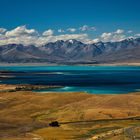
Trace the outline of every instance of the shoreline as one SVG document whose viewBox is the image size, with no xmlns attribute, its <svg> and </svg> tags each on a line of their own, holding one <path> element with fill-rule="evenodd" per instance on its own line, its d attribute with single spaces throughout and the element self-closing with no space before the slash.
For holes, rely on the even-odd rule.
<svg viewBox="0 0 140 140">
<path fill-rule="evenodd" d="M 0 66 L 140 66 L 140 62 L 136 63 L 110 63 L 96 64 L 64 64 L 50 63 L 52 64 L 48 63 L 0 63 Z"/>
<path fill-rule="evenodd" d="M 101 95 L 105 96 L 103 95 L 108 96 L 110 96 L 115 95 L 113 96 L 117 95 L 115 96 L 120 95 L 136 95 L 140 93 L 140 91 L 137 91 L 125 93 L 118 94 L 120 93 L 102 93 L 98 94 L 96 93 L 92 93 L 81 91 L 58 91 L 60 92 L 56 91 L 36 91 L 35 93 L 35 90 L 40 90 L 49 89 L 60 88 L 64 86 L 47 85 L 41 85 L 25 84 L 4 84 L 0 83 L 0 93 L 5 92 L 10 92 L 8 93 L 12 92 L 27 91 L 29 91 L 33 93 L 46 94 L 54 94 L 52 93 L 63 94 L 61 93 L 65 94 L 80 93 L 92 95 L 103 96 Z"/>
<path fill-rule="evenodd" d="M 23 84 L 1 84 L 0 82 L 0 92 L 11 92 L 26 91 L 31 91 L 33 93 L 34 90 L 38 90 L 47 89 L 53 88 L 51 89 L 60 87 L 62 86 L 57 86 L 53 85 L 55 86 L 49 85 L 37 85 Z"/>
</svg>

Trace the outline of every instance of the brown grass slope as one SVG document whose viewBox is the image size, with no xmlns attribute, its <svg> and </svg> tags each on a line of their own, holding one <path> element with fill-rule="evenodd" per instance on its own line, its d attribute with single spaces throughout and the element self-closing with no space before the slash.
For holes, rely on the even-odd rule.
<svg viewBox="0 0 140 140">
<path fill-rule="evenodd" d="M 0 137 L 7 136 L 17 136 L 17 135 L 32 131 L 45 126 L 51 121 L 57 120 L 63 122 L 72 121 L 102 119 L 119 118 L 135 116 L 140 116 L 140 93 L 134 94 L 112 95 L 94 95 L 83 93 L 51 93 L 43 94 L 28 92 L 6 92 L 4 93 L 0 93 Z"/>
</svg>

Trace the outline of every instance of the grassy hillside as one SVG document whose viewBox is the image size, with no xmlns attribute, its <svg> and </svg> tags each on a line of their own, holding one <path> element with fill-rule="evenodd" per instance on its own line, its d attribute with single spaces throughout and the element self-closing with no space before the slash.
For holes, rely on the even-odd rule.
<svg viewBox="0 0 140 140">
<path fill-rule="evenodd" d="M 58 128 L 54 128 L 48 127 L 48 123 L 56 120 L 62 123 L 67 122 L 87 121 L 91 120 L 102 119 L 107 119 L 124 118 L 136 116 L 140 116 L 140 93 L 134 94 L 112 95 L 97 95 L 82 93 L 50 93 L 44 94 L 34 93 L 26 91 L 27 92 L 21 91 L 16 92 L 4 92 L 0 93 L 0 139 L 5 140 L 4 137 L 14 138 L 20 137 L 21 140 L 27 137 L 28 140 L 33 137 L 40 136 L 48 140 L 48 138 L 53 139 L 54 136 L 58 139 L 81 139 L 81 136 L 86 138 L 90 137 L 95 133 L 100 133 L 109 130 L 120 128 L 125 126 L 129 126 L 139 124 L 140 122 L 136 120 L 132 121 L 133 120 L 127 120 L 122 123 L 122 121 L 112 122 L 87 122 L 83 122 L 68 124 L 63 124 Z M 30 134 L 30 135 L 26 133 L 30 133 L 34 131 L 35 136 Z"/>
</svg>

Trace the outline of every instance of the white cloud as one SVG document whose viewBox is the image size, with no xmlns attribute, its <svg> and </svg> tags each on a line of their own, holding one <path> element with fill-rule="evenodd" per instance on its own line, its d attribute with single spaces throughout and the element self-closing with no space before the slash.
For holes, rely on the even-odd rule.
<svg viewBox="0 0 140 140">
<path fill-rule="evenodd" d="M 45 36 L 49 36 L 53 35 L 53 32 L 55 32 L 51 29 L 47 29 L 49 30 L 44 31 L 42 35 Z"/>
<path fill-rule="evenodd" d="M 102 33 L 102 35 L 98 38 L 100 41 L 107 42 L 116 42 L 121 41 L 125 39 L 126 39 L 126 35 L 124 34 L 124 30 L 120 29 L 116 30 L 118 31 L 112 32 L 110 32 L 106 33 L 108 32 Z"/>
<path fill-rule="evenodd" d="M 90 30 L 96 31 L 97 30 L 96 27 L 90 27 Z"/>
<path fill-rule="evenodd" d="M 16 27 L 15 29 L 9 31 L 5 31 L 1 36 L 0 34 L 0 45 L 11 44 L 23 44 L 25 45 L 34 44 L 34 43 L 38 37 L 38 32 L 34 29 L 27 29 L 26 26 L 18 26 L 20 27 Z"/>
<path fill-rule="evenodd" d="M 63 33 L 66 32 L 62 29 L 58 29 L 59 34 L 60 33 Z"/>
<path fill-rule="evenodd" d="M 84 42 L 86 42 L 88 38 L 88 35 L 86 34 L 62 34 L 64 35 L 50 36 L 45 36 L 47 37 L 43 36 L 39 37 L 36 43 L 38 46 L 45 44 L 49 42 L 54 42 L 58 40 L 65 40 L 63 41 L 67 40 L 74 39 Z"/>
<path fill-rule="evenodd" d="M 0 45 L 10 44 L 14 43 L 15 44 L 32 45 L 31 44 L 38 46 L 40 46 L 42 45 L 50 42 L 54 42 L 58 40 L 68 40 L 75 39 L 80 41 L 84 43 L 90 43 L 88 44 L 96 43 L 100 41 L 106 42 L 110 42 L 125 40 L 123 39 L 130 38 L 128 37 L 128 33 L 126 36 L 124 30 L 120 29 L 119 29 L 116 31 L 112 32 L 108 32 L 102 33 L 99 37 L 95 38 L 91 38 L 87 33 L 69 33 L 65 34 L 64 33 L 62 29 L 61 29 L 58 31 L 64 34 L 55 35 L 53 30 L 51 29 L 49 29 L 45 31 L 41 34 L 40 34 L 34 29 L 29 29 L 25 26 L 20 26 L 12 30 L 8 31 L 5 30 L 7 29 L 1 28 L 0 29 L 1 30 L 0 37 Z M 133 38 L 140 37 L 140 34 L 135 34 L 137 35 L 131 36 L 131 38 Z M 89 27 L 88 29 L 86 25 L 83 29 L 85 30 L 89 30 Z"/>
<path fill-rule="evenodd" d="M 134 33 L 132 32 L 134 31 L 130 30 L 126 33 Z"/>
<path fill-rule="evenodd" d="M 57 35 L 53 35 L 53 30 L 50 29 L 42 33 L 42 35 L 39 35 L 37 31 L 33 29 L 27 29 L 26 26 L 20 26 L 12 30 L 8 31 L 3 34 L 0 34 L 0 45 L 11 44 L 18 44 L 29 45 L 33 44 L 39 46 L 45 44 L 49 42 L 54 42 L 58 40 L 66 40 L 75 39 L 79 40 L 83 42 L 88 41 L 88 35 L 86 34 L 67 34 Z"/>
<path fill-rule="evenodd" d="M 135 34 L 136 37 L 140 37 L 140 34 Z"/>
<path fill-rule="evenodd" d="M 112 39 L 109 41 L 116 42 L 121 41 L 125 39 L 126 39 L 126 35 L 122 34 L 117 35 L 116 33 L 115 35 L 113 35 Z"/>
<path fill-rule="evenodd" d="M 20 26 L 10 31 L 8 31 L 5 33 L 6 37 L 11 37 L 22 36 L 26 36 L 33 35 L 37 34 L 37 31 L 34 29 L 27 29 L 25 25 L 24 26 Z"/>
<path fill-rule="evenodd" d="M 93 38 L 93 43 L 96 43 L 100 41 L 100 39 L 98 38 L 94 39 Z"/>
<path fill-rule="evenodd" d="M 101 36 L 102 41 L 108 42 L 112 37 L 112 33 L 103 33 Z"/>
<path fill-rule="evenodd" d="M 62 35 L 56 36 L 53 37 L 57 40 L 66 40 L 75 39 L 79 40 L 84 41 L 84 39 L 88 38 L 88 35 L 86 34 L 66 34 Z"/>
<path fill-rule="evenodd" d="M 114 33 L 119 34 L 121 34 L 125 32 L 123 31 L 125 30 L 119 29 Z"/>
<path fill-rule="evenodd" d="M 99 38 L 91 39 L 87 38 L 86 40 L 85 38 L 85 41 L 82 42 L 89 44 L 92 44 L 100 42 L 100 39 Z"/>
<path fill-rule="evenodd" d="M 0 45 L 11 44 L 19 44 L 28 45 L 35 44 L 35 43 L 38 38 L 37 36 L 20 36 L 18 37 L 14 37 L 6 38 L 8 37 L 3 37 L 3 40 L 0 36 L 1 39 L 0 40 Z"/>
<path fill-rule="evenodd" d="M 76 32 L 76 29 L 74 28 L 68 28 L 67 31 L 72 32 Z"/>
<path fill-rule="evenodd" d="M 138 37 L 133 36 L 129 36 L 126 38 L 130 39 L 134 39 Z"/>
<path fill-rule="evenodd" d="M 4 40 L 6 38 L 4 34 L 0 34 L 0 41 Z"/>
<path fill-rule="evenodd" d="M 0 33 L 2 33 L 6 32 L 6 29 L 4 28 L 0 28 Z"/>
<path fill-rule="evenodd" d="M 96 28 L 95 27 L 91 27 L 87 25 L 83 25 L 83 26 L 79 28 L 79 30 L 84 31 L 92 31 L 90 30 L 96 31 Z"/>
<path fill-rule="evenodd" d="M 87 31 L 88 30 L 88 26 L 86 25 L 82 25 L 84 26 L 80 27 L 80 30 L 83 31 Z"/>
<path fill-rule="evenodd" d="M 96 29 L 93 25 L 93 28 L 92 26 L 84 25 L 82 27 L 78 28 L 73 28 L 71 27 L 65 30 L 62 29 L 58 29 L 59 34 L 60 33 L 63 33 L 67 31 L 68 32 L 74 33 L 75 32 L 78 30 L 83 31 L 81 32 L 90 31 L 96 31 Z"/>
</svg>

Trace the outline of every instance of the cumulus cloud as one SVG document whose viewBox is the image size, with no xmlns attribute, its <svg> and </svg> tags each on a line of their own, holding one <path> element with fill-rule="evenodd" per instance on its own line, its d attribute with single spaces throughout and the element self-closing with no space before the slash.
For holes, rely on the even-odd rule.
<svg viewBox="0 0 140 140">
<path fill-rule="evenodd" d="M 62 29 L 58 29 L 59 34 L 60 33 L 63 33 L 66 32 Z"/>
<path fill-rule="evenodd" d="M 51 29 L 47 29 L 49 30 L 44 31 L 42 35 L 45 36 L 49 36 L 53 35 L 53 32 L 55 32 Z"/>
<path fill-rule="evenodd" d="M 119 29 L 114 33 L 119 34 L 121 34 L 125 32 L 123 31 L 125 30 Z"/>
<path fill-rule="evenodd" d="M 63 34 L 63 35 L 49 36 L 47 37 L 43 36 L 39 37 L 36 43 L 38 46 L 41 45 L 45 44 L 49 42 L 54 42 L 58 40 L 62 40 L 66 41 L 67 40 L 74 39 L 78 40 L 82 42 L 86 42 L 88 38 L 88 35 L 86 34 Z"/>
<path fill-rule="evenodd" d="M 35 29 L 29 29 L 25 26 L 19 26 L 14 29 L 9 31 L 5 31 L 5 33 L 4 34 L 0 34 L 0 45 L 11 44 L 17 44 L 30 45 L 32 44 L 38 46 L 45 44 L 49 42 L 54 42 L 58 40 L 65 40 L 76 39 L 80 41 L 84 42 L 88 41 L 88 35 L 86 34 L 66 34 L 58 35 L 54 35 L 54 31 L 51 29 L 49 29 L 45 31 L 40 35 L 39 34 Z M 4 30 L 1 31 L 4 32 Z"/>
<path fill-rule="evenodd" d="M 132 32 L 134 31 L 130 30 L 126 33 L 134 33 Z"/>
<path fill-rule="evenodd" d="M 112 33 L 104 33 L 101 35 L 101 39 L 106 42 L 110 40 L 112 37 Z"/>
<path fill-rule="evenodd" d="M 16 36 L 20 37 L 18 36 L 23 36 L 36 35 L 37 33 L 38 32 L 34 29 L 27 29 L 25 25 L 24 26 L 20 26 L 10 31 L 7 31 L 5 35 L 7 36 L 5 37 L 18 37 Z"/>
<path fill-rule="evenodd" d="M 0 37 L 1 38 L 0 41 L 0 45 L 11 44 L 19 44 L 28 45 L 35 44 L 35 43 L 38 38 L 37 36 L 26 36 L 12 37 L 7 37 L 3 36 L 3 38 Z"/>
<path fill-rule="evenodd" d="M 81 31 L 92 31 L 90 30 L 96 31 L 96 28 L 95 27 L 91 27 L 87 25 L 84 25 L 78 29 Z"/>
<path fill-rule="evenodd" d="M 135 34 L 136 37 L 140 37 L 140 34 Z"/>
<path fill-rule="evenodd" d="M 73 33 L 77 31 L 85 32 L 88 31 L 96 31 L 96 28 L 93 26 L 83 25 L 82 27 L 76 28 L 71 27 L 65 30 L 61 29 L 58 29 L 59 34 L 60 33 L 69 32 Z"/>
<path fill-rule="evenodd" d="M 72 32 L 76 32 L 76 29 L 74 28 L 68 28 L 67 31 Z"/>
<path fill-rule="evenodd" d="M 95 40 L 97 40 L 105 42 L 111 42 L 109 41 L 114 42 L 121 41 L 125 39 L 126 39 L 126 35 L 124 34 L 124 30 L 120 29 L 119 29 L 114 32 L 108 32 L 102 33 L 100 37 Z"/>
<path fill-rule="evenodd" d="M 6 32 L 6 29 L 4 28 L 0 28 L 0 33 L 2 33 Z"/>
<path fill-rule="evenodd" d="M 100 39 L 98 38 L 96 38 L 92 40 L 94 44 L 95 43 L 96 43 L 100 41 Z"/>
<path fill-rule="evenodd" d="M 33 43 L 37 40 L 35 39 L 38 39 L 38 32 L 34 29 L 27 29 L 25 25 L 24 26 L 20 26 L 15 28 L 15 29 L 9 31 L 3 30 L 3 34 L 0 35 L 0 45 L 11 44 L 25 44 L 23 45 L 35 44 Z"/>
<path fill-rule="evenodd" d="M 131 37 L 129 37 L 126 35 L 124 30 L 120 29 L 117 30 L 113 32 L 106 32 L 102 33 L 99 37 L 94 38 L 90 37 L 87 33 L 80 32 L 82 33 L 76 33 L 73 31 L 76 31 L 71 29 L 76 29 L 74 28 L 70 28 L 71 30 L 72 31 L 69 35 L 69 33 L 62 32 L 64 31 L 61 29 L 58 31 L 64 34 L 56 35 L 55 35 L 53 30 L 51 29 L 49 29 L 45 31 L 41 34 L 40 34 L 34 29 L 29 29 L 25 26 L 19 26 L 12 30 L 7 31 L 6 29 L 2 28 L 0 28 L 0 45 L 11 44 L 18 44 L 29 45 L 34 44 L 32 45 L 40 46 L 47 43 L 52 42 L 54 42 L 58 40 L 68 40 L 75 39 L 81 41 L 81 42 L 90 44 L 100 42 L 98 41 L 109 42 L 120 41 Z M 136 37 L 140 37 L 140 34 L 137 34 L 130 38 Z M 84 27 L 83 30 L 88 30 L 87 27 Z"/>
<path fill-rule="evenodd" d="M 87 31 L 88 30 L 88 26 L 86 25 L 83 26 L 79 28 L 81 31 Z"/>
</svg>

